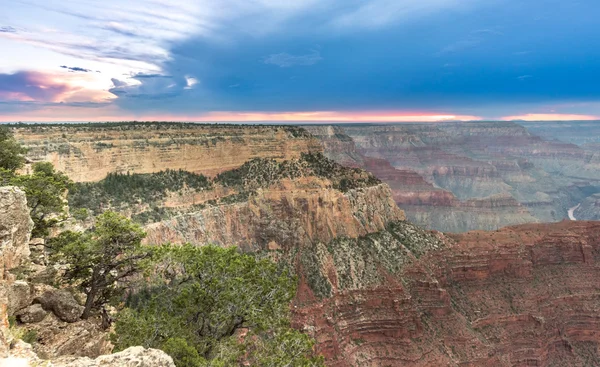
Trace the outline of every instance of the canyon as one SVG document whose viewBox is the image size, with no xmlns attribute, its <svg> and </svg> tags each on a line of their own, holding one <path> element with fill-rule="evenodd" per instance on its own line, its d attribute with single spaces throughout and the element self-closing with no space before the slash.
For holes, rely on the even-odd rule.
<svg viewBox="0 0 600 367">
<path fill-rule="evenodd" d="M 316 350 L 325 357 L 327 366 L 583 366 L 600 364 L 600 321 L 596 313 L 600 306 L 600 222 L 585 221 L 583 211 L 592 206 L 597 164 L 590 152 L 570 143 L 549 141 L 531 134 L 517 124 L 451 123 L 439 125 L 308 126 L 307 130 L 274 126 L 249 127 L 182 125 L 171 130 L 166 126 L 160 147 L 139 146 L 141 136 L 153 137 L 156 124 L 132 124 L 128 126 L 48 126 L 43 134 L 25 126 L 16 127 L 18 139 L 31 148 L 29 160 L 50 160 L 75 180 L 93 183 L 116 171 L 150 175 L 168 168 L 182 168 L 214 178 L 211 184 L 195 191 L 188 187 L 170 192 L 154 201 L 121 208 L 129 216 L 148 204 L 182 210 L 144 222 L 149 246 L 166 242 L 234 246 L 272 258 L 293 269 L 300 283 L 292 305 L 293 326 L 316 339 Z M 235 130 L 238 138 L 202 147 L 184 141 L 206 141 L 221 134 L 226 137 Z M 579 220 L 543 224 L 528 222 L 557 221 L 568 216 L 567 210 L 584 201 L 573 215 Z M 106 152 L 92 148 L 97 143 L 112 144 L 111 159 L 103 160 Z M 551 171 L 565 164 L 578 165 L 581 174 L 571 176 L 572 167 Z M 97 129 L 114 140 L 91 139 Z M 251 149 L 236 145 L 239 138 L 253 143 Z M 461 233 L 437 232 L 442 225 Z M 290 146 L 282 153 L 269 144 Z M 63 141 L 59 152 L 53 139 Z M 117 141 L 121 133 L 130 140 Z M 130 138 L 133 130 L 140 138 Z"/>
<path fill-rule="evenodd" d="M 450 122 L 441 124 L 370 124 L 308 125 L 304 127 L 321 141 L 326 156 L 343 164 L 366 169 L 391 186 L 395 200 L 405 211 L 410 220 L 421 226 L 446 232 L 464 232 L 470 230 L 494 230 L 508 225 L 538 222 L 556 222 L 568 217 L 568 210 L 593 194 L 600 192 L 600 167 L 597 154 L 589 144 L 579 146 L 571 141 L 582 142 L 575 137 L 561 141 L 551 138 L 550 131 L 557 135 L 569 136 L 562 125 L 544 125 L 544 137 L 533 134 L 525 127 L 512 122 Z M 583 135 L 582 130 L 576 130 L 575 136 Z M 594 219 L 584 216 L 580 219 Z M 587 123 L 582 129 L 589 128 Z"/>
</svg>

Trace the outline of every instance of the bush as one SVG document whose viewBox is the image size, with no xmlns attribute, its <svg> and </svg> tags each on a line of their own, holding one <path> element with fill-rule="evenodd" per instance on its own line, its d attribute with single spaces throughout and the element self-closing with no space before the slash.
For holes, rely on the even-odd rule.
<svg viewBox="0 0 600 367">
<path fill-rule="evenodd" d="M 234 248 L 225 249 L 213 246 L 197 247 L 187 245 L 183 246 L 164 246 L 156 254 L 153 272 L 158 276 L 128 297 L 126 309 L 117 316 L 114 335 L 110 338 L 118 351 L 134 345 L 157 348 L 167 351 L 175 360 L 178 367 L 215 366 L 227 366 L 236 365 L 243 360 L 262 366 L 301 366 L 322 365 L 322 360 L 312 354 L 313 341 L 305 335 L 291 329 L 289 325 L 289 303 L 296 292 L 296 280 L 289 271 L 268 260 L 240 253 Z M 249 334 L 241 341 L 236 333 L 244 328 Z M 293 353 L 287 353 L 286 348 L 294 349 Z"/>
</svg>

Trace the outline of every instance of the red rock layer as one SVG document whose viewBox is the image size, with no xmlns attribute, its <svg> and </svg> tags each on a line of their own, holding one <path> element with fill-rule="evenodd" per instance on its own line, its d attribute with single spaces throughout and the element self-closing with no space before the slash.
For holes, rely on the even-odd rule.
<svg viewBox="0 0 600 367">
<path fill-rule="evenodd" d="M 303 278 L 295 305 L 295 325 L 306 330 L 317 338 L 319 351 L 325 355 L 330 366 L 600 366 L 599 344 L 600 340 L 600 222 L 562 222 L 550 225 L 534 224 L 510 227 L 494 232 L 474 232 L 446 237 L 449 247 L 434 251 L 414 260 L 398 274 L 387 274 L 384 284 L 356 290 L 336 291 L 332 297 L 316 301 Z"/>
</svg>

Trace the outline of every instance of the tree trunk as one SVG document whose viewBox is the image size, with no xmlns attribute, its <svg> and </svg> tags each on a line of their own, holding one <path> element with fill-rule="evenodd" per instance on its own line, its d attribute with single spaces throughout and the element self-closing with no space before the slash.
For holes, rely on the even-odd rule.
<svg viewBox="0 0 600 367">
<path fill-rule="evenodd" d="M 92 308 L 94 304 L 94 301 L 98 291 L 97 280 L 97 276 L 98 272 L 95 268 L 92 273 L 92 278 L 90 282 L 90 290 L 87 296 L 84 310 L 81 318 L 85 320 L 90 316 Z"/>
<path fill-rule="evenodd" d="M 87 296 L 84 310 L 82 315 L 81 318 L 85 320 L 86 319 L 90 316 L 92 308 L 94 304 L 94 300 L 97 292 L 96 286 L 92 286 Z"/>
</svg>

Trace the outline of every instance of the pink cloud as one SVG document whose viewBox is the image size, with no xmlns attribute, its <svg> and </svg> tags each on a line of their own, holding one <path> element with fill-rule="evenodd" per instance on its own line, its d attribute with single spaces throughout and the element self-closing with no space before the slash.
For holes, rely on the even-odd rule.
<svg viewBox="0 0 600 367">
<path fill-rule="evenodd" d="M 198 121 L 238 121 L 242 122 L 246 121 L 250 122 L 267 121 L 314 122 L 435 122 L 453 120 L 479 120 L 482 118 L 477 116 L 445 114 L 438 114 L 422 112 L 417 113 L 405 112 L 349 112 L 327 111 L 314 111 L 310 112 L 211 112 L 196 119 Z"/>
<path fill-rule="evenodd" d="M 113 97 L 111 94 L 106 91 L 95 88 L 85 88 L 85 76 L 80 76 L 63 73 L 61 74 L 52 74 L 33 71 L 21 71 L 13 74 L 0 74 L 0 100 L 9 101 L 61 102 L 79 102 L 104 100 Z"/>
</svg>

